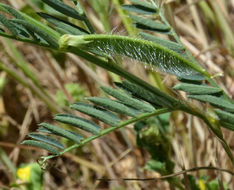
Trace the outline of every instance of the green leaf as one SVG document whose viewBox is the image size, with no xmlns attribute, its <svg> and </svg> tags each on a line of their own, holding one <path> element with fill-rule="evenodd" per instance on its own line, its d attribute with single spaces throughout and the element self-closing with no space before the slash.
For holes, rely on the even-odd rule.
<svg viewBox="0 0 234 190">
<path fill-rule="evenodd" d="M 89 51 L 96 51 L 103 52 L 110 55 L 114 55 L 113 54 L 125 56 L 148 64 L 153 67 L 156 67 L 165 72 L 184 78 L 190 78 L 191 75 L 204 75 L 210 77 L 209 73 L 199 65 L 198 65 L 183 58 L 183 57 L 167 48 L 155 43 L 146 40 L 133 38 L 132 37 L 113 35 L 107 35 L 100 34 L 96 35 L 78 35 L 80 36 L 66 35 L 62 36 L 59 41 L 59 44 L 62 49 L 67 47 L 72 46 Z"/>
<path fill-rule="evenodd" d="M 42 31 L 56 40 L 58 40 L 60 36 L 57 32 L 48 27 L 42 23 L 34 19 L 26 14 L 23 13 L 8 6 L 3 4 L 0 4 L 0 9 L 3 11 L 12 15 L 16 18 L 16 20 L 19 20 L 27 22 L 32 25 L 39 30 Z M 22 30 L 20 30 L 20 34 L 17 30 L 17 25 L 15 24 L 17 23 L 12 23 L 13 21 L 13 20 L 10 20 L 9 21 L 10 24 L 10 21 L 13 25 L 12 28 L 16 27 L 16 32 L 13 32 L 11 31 L 13 35 L 20 35 L 21 32 L 25 30 L 21 22 Z M 23 41 L 27 41 L 24 39 L 20 39 L 19 37 L 19 40 Z M 8 36 L 9 38 L 13 38 L 14 37 Z M 31 43 L 36 43 L 32 41 L 31 41 Z M 0 21 L 1 23 L 1 18 Z M 31 34 L 33 37 L 32 33 Z M 14 22 L 15 20 L 14 18 Z M 28 41 L 29 43 L 29 40 Z"/>
<path fill-rule="evenodd" d="M 229 124 L 233 131 L 234 129 L 234 114 L 232 114 L 228 112 L 222 110 L 216 109 L 215 110 L 216 114 L 217 114 L 221 121 L 221 123 L 226 124 L 230 123 Z"/>
<path fill-rule="evenodd" d="M 223 127 L 232 131 L 234 131 L 234 124 L 228 123 L 224 121 L 220 121 L 220 123 Z"/>
<path fill-rule="evenodd" d="M 184 55 L 184 50 L 185 52 L 184 46 L 181 45 L 177 43 L 167 40 L 163 39 L 147 33 L 143 32 L 139 32 L 140 35 L 143 39 L 154 42 L 154 43 L 159 44 L 165 47 L 182 55 L 183 57 Z"/>
<path fill-rule="evenodd" d="M 61 136 L 66 138 L 79 144 L 82 139 L 82 136 L 78 134 L 76 134 L 73 132 L 63 129 L 57 127 L 50 124 L 44 123 L 42 123 L 38 126 L 40 126 L 47 129 L 53 133 L 53 134 Z"/>
<path fill-rule="evenodd" d="M 162 173 L 160 172 L 165 172 L 166 170 L 166 166 L 165 162 L 161 162 L 156 160 L 152 160 L 148 161 L 145 167 L 145 169 L 150 170 L 156 171 Z"/>
<path fill-rule="evenodd" d="M 69 114 L 57 114 L 54 119 L 57 121 L 74 126 L 81 129 L 94 134 L 99 134 L 101 130 L 100 126 L 93 122 L 80 117 L 71 115 Z"/>
<path fill-rule="evenodd" d="M 51 131 L 43 127 L 40 127 L 36 130 L 39 132 L 51 134 L 53 134 Z"/>
<path fill-rule="evenodd" d="M 88 34 L 88 32 L 82 28 L 75 25 L 71 23 L 61 19 L 45 13 L 38 13 L 38 15 L 45 19 L 53 25 L 54 25 L 59 32 L 63 34 L 70 34 L 77 35 Z"/>
<path fill-rule="evenodd" d="M 225 109 L 225 110 L 230 112 L 234 112 L 234 104 L 233 104 L 226 100 L 222 98 L 210 95 L 188 95 L 188 98 L 190 98 L 202 101 L 202 102 L 206 102 L 210 103 L 215 106 Z"/>
<path fill-rule="evenodd" d="M 132 5 L 136 5 L 146 9 L 150 9 L 154 10 L 158 8 L 154 6 L 156 5 L 154 5 L 145 1 L 137 0 L 128 0 L 132 3 L 134 4 Z"/>
<path fill-rule="evenodd" d="M 190 83 L 195 84 L 201 84 L 202 82 L 205 78 L 203 75 L 197 74 L 193 74 L 195 75 L 191 75 L 188 79 L 188 76 L 186 79 L 181 77 L 177 77 L 177 79 L 181 82 L 188 83 L 192 84 Z"/>
<path fill-rule="evenodd" d="M 135 5 L 131 5 L 125 4 L 127 5 L 122 5 L 122 9 L 126 10 L 130 12 L 134 12 L 142 14 L 146 14 L 148 15 L 155 14 L 157 13 L 157 9 L 152 7 L 148 8 L 150 7 L 146 7 L 134 4 Z"/>
<path fill-rule="evenodd" d="M 21 12 L 20 13 L 24 18 L 27 22 L 39 30 L 42 31 L 52 38 L 53 38 L 57 41 L 58 41 L 60 37 L 61 37 L 59 33 L 54 30 L 43 23 L 40 22 L 29 16 L 28 15 Z"/>
<path fill-rule="evenodd" d="M 0 29 L 0 36 L 2 36 L 6 38 L 13 39 L 19 41 L 23 41 L 21 42 L 33 44 L 35 45 L 35 44 L 40 46 L 43 47 L 49 48 L 50 46 L 49 47 L 48 43 L 40 42 L 33 40 L 29 38 L 22 37 L 8 34 L 4 32 L 3 33 Z"/>
<path fill-rule="evenodd" d="M 59 151 L 57 149 L 50 145 L 46 143 L 38 141 L 32 140 L 26 140 L 24 141 L 20 144 L 27 145 L 28 145 L 41 148 L 46 150 L 52 153 L 53 154 L 58 155 L 59 153 Z"/>
<path fill-rule="evenodd" d="M 52 46 L 56 48 L 58 48 L 58 45 L 56 39 L 55 39 L 47 33 L 39 28 L 39 27 L 34 26 L 36 25 L 31 24 L 28 22 L 24 20 L 20 20 L 16 19 L 12 21 L 15 21 L 13 22 L 23 25 L 26 29 L 27 27 L 28 32 L 29 30 L 31 34 L 34 33 L 35 33 L 41 37 L 41 38 L 47 42 Z"/>
<path fill-rule="evenodd" d="M 127 116 L 131 116 L 134 117 L 140 114 L 141 113 L 137 110 L 127 106 L 117 101 L 112 100 L 108 98 L 96 97 L 91 97 L 87 99 L 97 105 L 114 112 L 122 114 Z"/>
<path fill-rule="evenodd" d="M 135 26 L 140 29 L 152 31 L 157 32 L 164 33 L 168 33 L 170 32 L 170 28 L 168 26 L 157 21 L 155 21 L 148 19 L 143 18 L 138 16 L 130 15 L 130 17 L 134 22 L 135 20 Z"/>
<path fill-rule="evenodd" d="M 24 20 L 23 16 L 17 11 L 13 8 L 5 4 L 1 3 L 0 4 L 0 10 L 10 14 L 15 17 L 15 18 Z"/>
<path fill-rule="evenodd" d="M 52 145 L 61 149 L 64 149 L 64 147 L 60 142 L 53 138 L 37 133 L 31 133 L 27 135 L 33 139 L 44 142 L 48 144 Z"/>
<path fill-rule="evenodd" d="M 95 118 L 99 120 L 112 126 L 115 126 L 120 120 L 116 115 L 110 112 L 100 108 L 92 106 L 93 105 L 82 103 L 74 103 L 70 106 L 71 108 L 86 114 Z"/>
<path fill-rule="evenodd" d="M 186 83 L 180 83 L 176 85 L 172 88 L 176 90 L 180 90 L 184 91 L 189 94 L 200 95 L 213 94 L 218 93 L 222 91 L 220 88 L 212 87 L 205 85 L 198 85 Z"/>
<path fill-rule="evenodd" d="M 13 24 L 5 17 L 1 14 L 0 15 L 0 21 L 4 27 L 5 26 L 12 34 L 17 36 L 18 34 L 18 33 L 14 25 L 15 24 Z"/>
<path fill-rule="evenodd" d="M 134 96 L 141 99 L 145 100 L 145 101 L 150 103 L 156 107 L 163 107 L 161 106 L 169 107 L 173 107 L 173 103 L 175 102 L 171 102 L 166 98 L 161 97 L 163 96 L 158 96 L 139 86 L 135 84 L 131 83 L 127 81 L 123 81 L 122 83 L 115 83 L 117 86 L 125 90 L 130 93 Z"/>
<path fill-rule="evenodd" d="M 21 37 L 25 38 L 29 38 L 30 35 L 27 31 L 23 26 L 16 23 L 12 22 L 12 20 L 7 19 L 8 27 L 10 26 L 11 26 L 15 33 L 16 34 L 12 34 L 16 37 L 14 38 L 18 37 L 17 38 Z M 6 32 L 5 31 L 3 28 L 0 28 L 1 33 L 2 32 Z M 0 20 L 0 24 L 3 25 L 1 22 Z M 8 30 L 10 31 L 12 30 L 9 30 L 9 27 Z M 7 27 L 6 24 L 5 27 Z"/>
<path fill-rule="evenodd" d="M 57 11 L 69 17 L 70 17 L 80 20 L 84 20 L 84 17 L 80 15 L 79 14 L 76 10 L 60 1 L 61 0 L 42 0 L 43 2 L 51 7 Z"/>
<path fill-rule="evenodd" d="M 229 113 L 225 111 L 219 109 L 215 109 L 215 111 L 219 118 L 224 121 L 229 123 L 234 124 L 234 114 Z"/>
<path fill-rule="evenodd" d="M 125 93 L 124 93 L 119 90 L 108 87 L 104 87 L 104 86 L 100 88 L 108 94 L 114 97 L 120 101 L 124 104 L 132 107 L 138 110 L 148 112 L 153 112 L 155 110 L 154 107 L 149 104 L 147 104 L 142 101 L 138 100 L 134 98 L 133 98 Z"/>
<path fill-rule="evenodd" d="M 30 32 L 28 32 L 26 28 L 22 25 L 14 22 L 14 20 L 7 20 L 12 23 L 17 31 L 18 34 L 17 37 L 20 36 L 18 37 L 28 38 L 29 40 L 30 36 Z"/>
</svg>

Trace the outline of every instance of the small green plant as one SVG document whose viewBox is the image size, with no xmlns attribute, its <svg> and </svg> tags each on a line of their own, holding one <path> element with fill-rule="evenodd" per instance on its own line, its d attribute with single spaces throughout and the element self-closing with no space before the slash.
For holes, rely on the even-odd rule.
<svg viewBox="0 0 234 190">
<path fill-rule="evenodd" d="M 24 165 L 26 164 L 19 166 L 21 167 L 17 169 L 17 175 L 18 179 L 25 183 L 27 185 L 23 185 L 24 187 L 19 189 L 30 190 L 40 190 L 42 189 L 42 185 L 43 181 L 42 182 L 43 177 L 43 173 L 38 163 L 30 163 L 32 164 Z"/>
<path fill-rule="evenodd" d="M 124 78 L 122 82 L 116 84 L 116 88 L 100 87 L 106 94 L 115 98 L 91 97 L 87 99 L 89 103 L 74 103 L 69 107 L 104 123 L 110 127 L 103 130 L 99 125 L 92 121 L 70 114 L 57 114 L 54 119 L 58 122 L 72 126 L 79 130 L 69 130 L 46 123 L 41 123 L 37 133 L 29 133 L 30 140 L 25 140 L 22 144 L 40 147 L 53 154 L 40 159 L 41 166 L 45 166 L 47 160 L 61 155 L 73 149 L 84 145 L 111 132 L 135 123 L 135 129 L 138 145 L 148 150 L 152 157 L 145 168 L 160 172 L 163 176 L 172 173 L 174 166 L 170 158 L 170 150 L 171 144 L 166 131 L 165 125 L 160 124 L 160 117 L 175 111 L 182 111 L 198 117 L 205 122 L 210 131 L 215 135 L 222 145 L 234 166 L 234 159 L 231 151 L 222 134 L 221 127 L 234 131 L 234 102 L 215 82 L 209 72 L 199 65 L 182 43 L 177 35 L 165 18 L 163 12 L 163 7 L 151 1 L 130 0 L 131 5 L 123 5 L 122 10 L 127 10 L 134 25 L 128 26 L 129 36 L 97 34 L 78 0 L 73 0 L 75 8 L 71 7 L 59 0 L 42 0 L 45 4 L 58 11 L 62 15 L 83 23 L 84 28 L 48 13 L 37 13 L 40 17 L 47 21 L 47 25 L 5 4 L 0 3 L 0 10 L 14 18 L 9 19 L 0 13 L 1 36 L 33 44 L 56 51 L 65 53 L 70 52 L 90 62 Z M 115 56 L 125 57 L 139 61 L 150 67 L 176 76 L 181 83 L 175 86 L 173 90 L 185 91 L 188 99 L 176 97 L 162 91 L 127 71 L 116 62 Z M 154 36 L 151 32 L 157 32 L 174 37 L 174 42 Z M 66 147 L 53 136 L 59 136 L 72 141 L 73 145 Z M 172 177 L 168 182 L 182 189 L 181 182 Z M 87 137 L 78 132 L 82 130 L 92 134 Z M 191 99 L 204 103 L 200 108 Z M 157 14 L 158 21 L 151 19 Z M 159 152 L 164 154 L 163 158 L 158 156 Z M 207 105 L 210 111 L 204 111 Z"/>
</svg>

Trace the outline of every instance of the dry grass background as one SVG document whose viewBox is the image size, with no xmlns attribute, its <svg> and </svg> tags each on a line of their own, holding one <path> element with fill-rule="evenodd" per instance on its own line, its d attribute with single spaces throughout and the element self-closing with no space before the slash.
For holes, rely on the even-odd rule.
<svg viewBox="0 0 234 190">
<path fill-rule="evenodd" d="M 73 98 L 64 85 L 71 83 L 77 83 L 86 90 L 84 96 L 97 96 L 101 94 L 99 85 L 113 85 L 113 81 L 118 78 L 98 67 L 94 68 L 90 64 L 75 56 L 69 54 L 62 65 L 61 57 L 56 60 L 52 54 L 46 50 L 20 42 L 10 41 L 0 37 L 0 62 L 19 76 L 26 84 L 20 83 L 0 69 L 0 79 L 6 80 L 0 95 L 0 145 L 1 149 L 0 168 L 0 186 L 8 187 L 13 181 L 13 177 L 3 161 L 2 150 L 16 168 L 22 163 L 29 163 L 34 161 L 42 155 L 47 155 L 45 151 L 20 145 L 21 140 L 25 139 L 28 132 L 35 131 L 38 123 L 45 121 L 53 123 L 52 118 L 55 113 L 64 111 L 58 106 L 55 100 L 55 95 L 58 90 L 62 91 L 70 103 L 73 102 Z M 137 147 L 132 126 L 108 135 L 94 141 L 81 149 L 72 151 L 52 161 L 44 175 L 44 190 L 83 189 L 109 189 L 120 186 L 116 189 L 169 189 L 168 184 L 164 181 L 124 181 L 102 182 L 94 180 L 105 176 L 109 178 L 136 178 L 159 177 L 158 173 L 142 170 L 149 157 L 147 153 Z M 165 1 L 168 18 L 180 36 L 182 41 L 200 63 L 212 73 L 223 73 L 223 77 L 217 77 L 216 81 L 230 96 L 234 98 L 234 43 L 233 39 L 234 19 L 234 0 L 209 0 L 205 1 L 189 0 L 168 0 Z M 234 171 L 232 165 L 221 146 L 209 132 L 203 123 L 195 117 L 179 112 L 172 114 L 170 123 L 173 131 L 173 159 L 176 164 L 175 172 L 198 166 L 214 166 Z M 47 105 L 39 98 L 38 89 L 14 63 L 21 61 L 26 63 L 38 80 L 41 85 L 53 100 L 49 100 L 54 110 L 49 109 Z M 109 21 L 115 33 L 126 33 L 114 5 L 110 2 Z M 90 18 L 98 31 L 102 34 L 105 30 L 91 4 L 86 1 L 82 1 Z M 192 173 L 197 176 L 205 173 L 212 178 L 219 177 L 228 183 L 230 188 L 234 187 L 234 179 L 228 174 L 208 170 Z M 142 67 L 131 63 L 126 63 L 126 68 L 148 81 L 152 81 L 147 71 Z M 18 9 L 21 9 L 30 4 L 34 9 L 39 10 L 28 0 L 0 0 L 0 2 L 7 3 Z M 163 74 L 162 83 L 169 88 L 177 83 L 176 78 Z M 224 129 L 223 133 L 232 150 L 234 150 L 234 133 Z M 213 14 L 209 15 L 205 6 L 200 2 L 207 2 Z M 15 47 L 20 55 L 16 56 Z"/>
</svg>

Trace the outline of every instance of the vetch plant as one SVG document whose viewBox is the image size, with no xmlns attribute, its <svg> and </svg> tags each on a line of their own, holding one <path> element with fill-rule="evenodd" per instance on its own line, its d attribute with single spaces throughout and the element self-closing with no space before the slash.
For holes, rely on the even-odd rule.
<svg viewBox="0 0 234 190">
<path fill-rule="evenodd" d="M 221 127 L 234 131 L 234 102 L 213 80 L 214 77 L 196 61 L 182 43 L 177 35 L 165 18 L 163 14 L 163 8 L 157 5 L 152 1 L 130 0 L 132 5 L 123 5 L 122 9 L 127 10 L 134 26 L 130 26 L 136 31 L 134 36 L 126 36 L 106 34 L 97 34 L 95 30 L 78 1 L 73 0 L 75 8 L 69 6 L 58 0 L 41 0 L 46 4 L 66 16 L 82 22 L 85 27 L 84 29 L 70 22 L 46 13 L 38 13 L 38 15 L 48 22 L 48 26 L 35 19 L 5 4 L 0 3 L 0 11 L 6 13 L 0 15 L 1 36 L 33 44 L 53 50 L 66 53 L 70 52 L 92 63 L 116 74 L 126 79 L 120 83 L 116 83 L 116 88 L 104 87 L 100 87 L 106 94 L 115 98 L 92 97 L 88 98 L 89 103 L 73 103 L 70 108 L 80 112 L 108 125 L 108 128 L 103 129 L 95 122 L 73 115 L 64 113 L 56 115 L 54 119 L 59 122 L 66 124 L 87 132 L 92 135 L 87 137 L 71 130 L 67 130 L 47 123 L 41 123 L 38 132 L 27 135 L 33 140 L 26 140 L 21 143 L 42 148 L 53 154 L 41 158 L 41 164 L 44 165 L 48 159 L 60 156 L 71 150 L 82 146 L 113 131 L 117 130 L 131 124 L 149 119 L 159 115 L 176 111 L 182 111 L 198 117 L 205 122 L 209 129 L 221 143 L 232 163 L 234 166 L 234 160 L 233 155 L 223 136 Z M 113 57 L 116 56 L 126 57 L 143 63 L 153 68 L 176 76 L 181 83 L 174 86 L 173 90 L 186 92 L 187 99 L 180 97 L 175 97 L 162 91 L 127 71 L 119 65 Z M 151 33 L 147 33 L 148 31 L 161 33 L 173 37 L 174 41 L 166 40 L 155 36 Z M 67 139 L 74 143 L 67 148 L 53 136 L 59 136 Z M 157 15 L 158 21 L 153 20 L 148 17 L 143 17 L 143 15 Z M 204 103 L 200 108 L 191 99 Z M 209 111 L 204 111 L 207 104 L 209 104 Z M 14 18 L 9 19 L 5 14 L 9 15 Z M 162 170 L 161 174 L 169 174 Z M 172 162 L 167 159 L 167 163 Z"/>
</svg>

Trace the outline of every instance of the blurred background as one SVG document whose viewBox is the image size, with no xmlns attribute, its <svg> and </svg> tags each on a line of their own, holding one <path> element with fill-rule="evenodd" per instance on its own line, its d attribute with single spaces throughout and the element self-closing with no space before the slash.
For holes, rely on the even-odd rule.
<svg viewBox="0 0 234 190">
<path fill-rule="evenodd" d="M 121 78 L 71 54 L 64 54 L 0 37 L 0 189 L 30 189 L 25 184 L 25 179 L 34 172 L 35 180 L 31 175 L 36 185 L 31 189 L 60 190 L 67 189 L 71 190 L 82 189 L 173 189 L 167 182 L 162 180 L 154 181 L 98 181 L 97 178 L 146 178 L 159 177 L 160 175 L 151 168 L 145 167 L 151 156 L 143 147 L 139 147 L 136 142 L 136 133 L 131 126 L 100 138 L 81 148 L 73 150 L 56 159 L 51 160 L 44 172 L 43 180 L 35 176 L 40 175 L 40 169 L 32 163 L 36 162 L 39 157 L 48 153 L 40 149 L 20 145 L 28 133 L 36 130 L 40 122 L 54 123 L 53 116 L 57 113 L 67 112 L 69 104 L 73 102 L 86 101 L 84 97 L 93 96 L 104 96 L 99 87 L 103 85 L 113 86 L 113 82 L 121 81 Z M 164 0 L 166 18 L 175 29 L 181 40 L 198 61 L 212 74 L 223 73 L 223 76 L 215 79 L 220 86 L 233 98 L 234 94 L 234 0 Z M 175 164 L 174 172 L 199 166 L 213 166 L 234 171 L 232 165 L 221 146 L 208 130 L 204 123 L 197 118 L 181 112 L 176 112 L 167 117 L 168 129 L 166 136 L 171 149 L 170 158 Z M 98 33 L 129 35 L 121 20 L 127 15 L 120 15 L 118 9 L 121 4 L 130 4 L 128 0 L 80 0 L 88 16 Z M 123 66 L 129 71 L 163 90 L 169 93 L 172 86 L 178 83 L 175 77 L 153 71 L 131 60 L 123 60 Z M 231 190 L 234 186 L 234 180 L 232 175 L 211 170 L 204 170 L 191 173 L 197 180 L 198 187 L 202 190 L 212 186 L 212 190 L 218 187 L 217 175 Z M 37 19 L 42 19 L 35 13 L 40 11 L 49 13 L 63 18 L 64 16 L 44 4 L 39 0 L 0 0 L 1 3 L 5 3 Z M 234 148 L 234 133 L 223 129 L 224 136 L 233 151 Z M 70 5 L 74 4 L 70 1 L 63 1 Z M 69 141 L 64 143 L 69 145 Z"/>
</svg>

